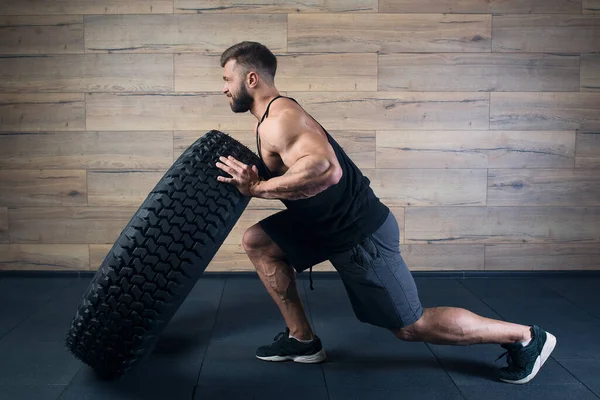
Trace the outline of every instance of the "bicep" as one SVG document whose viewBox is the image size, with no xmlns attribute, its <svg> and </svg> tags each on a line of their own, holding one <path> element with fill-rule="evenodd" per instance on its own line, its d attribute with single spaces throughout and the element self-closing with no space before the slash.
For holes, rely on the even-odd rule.
<svg viewBox="0 0 600 400">
<path fill-rule="evenodd" d="M 305 132 L 297 135 L 291 138 L 282 149 L 280 155 L 281 159 L 288 169 L 300 161 L 307 161 L 307 159 L 317 162 L 323 162 L 328 161 L 330 164 L 335 163 L 335 154 L 327 139 L 317 132 Z"/>
</svg>

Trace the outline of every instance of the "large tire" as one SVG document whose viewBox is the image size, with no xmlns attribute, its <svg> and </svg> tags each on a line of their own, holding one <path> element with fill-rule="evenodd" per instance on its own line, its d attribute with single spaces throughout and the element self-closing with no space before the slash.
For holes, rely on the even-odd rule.
<svg viewBox="0 0 600 400">
<path fill-rule="evenodd" d="M 256 155 L 237 141 L 221 132 L 212 130 L 192 144 L 177 160 L 158 183 L 125 227 L 104 260 L 85 293 L 68 332 L 66 342 L 68 349 L 78 358 L 95 369 L 102 378 L 111 379 L 124 374 L 153 350 L 159 335 L 191 290 L 214 256 L 248 204 L 250 198 L 242 196 L 233 185 L 218 182 L 216 176 L 225 174 L 214 165 L 220 155 L 231 155 L 244 163 L 260 167 L 261 163 Z"/>
</svg>

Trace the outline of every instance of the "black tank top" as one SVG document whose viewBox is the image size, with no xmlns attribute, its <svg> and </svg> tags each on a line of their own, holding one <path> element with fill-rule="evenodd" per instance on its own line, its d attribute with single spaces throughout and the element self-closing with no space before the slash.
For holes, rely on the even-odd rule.
<svg viewBox="0 0 600 400">
<path fill-rule="evenodd" d="M 347 250 L 360 242 L 379 228 L 388 216 L 389 210 L 376 196 L 371 188 L 369 179 L 362 174 L 360 170 L 352 161 L 341 147 L 325 129 L 319 124 L 327 136 L 328 140 L 336 155 L 343 172 L 342 177 L 338 183 L 310 198 L 298 200 L 281 200 L 290 212 L 296 222 L 312 233 L 317 241 L 326 252 L 338 252 Z M 273 101 L 281 97 L 290 99 L 297 103 L 295 99 L 282 96 L 277 96 L 269 102 L 267 108 L 256 129 L 258 154 L 270 179 L 273 175 L 264 162 L 260 148 L 260 137 L 258 133 L 258 127 L 268 115 L 269 109 Z"/>
</svg>

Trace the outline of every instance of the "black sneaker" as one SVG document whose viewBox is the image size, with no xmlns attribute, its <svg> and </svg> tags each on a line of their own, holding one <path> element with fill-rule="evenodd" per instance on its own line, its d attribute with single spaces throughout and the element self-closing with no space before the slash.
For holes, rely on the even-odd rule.
<svg viewBox="0 0 600 400">
<path fill-rule="evenodd" d="M 501 368 L 498 372 L 499 379 L 507 383 L 522 384 L 529 382 L 534 378 L 550 355 L 556 344 L 556 338 L 551 334 L 543 330 L 536 326 L 531 326 L 532 337 L 531 342 L 525 347 L 520 343 L 514 343 L 501 345 L 508 351 L 497 358 L 499 359 L 507 355 L 508 366 Z"/>
<path fill-rule="evenodd" d="M 301 363 L 318 363 L 326 360 L 326 354 L 321 342 L 317 336 L 309 343 L 304 343 L 299 341 L 294 338 L 289 338 L 289 329 L 286 327 L 286 331 L 278 334 L 274 339 L 274 344 L 259 347 L 256 352 L 256 357 L 262 360 L 271 361 L 285 361 L 290 360 Z"/>
</svg>

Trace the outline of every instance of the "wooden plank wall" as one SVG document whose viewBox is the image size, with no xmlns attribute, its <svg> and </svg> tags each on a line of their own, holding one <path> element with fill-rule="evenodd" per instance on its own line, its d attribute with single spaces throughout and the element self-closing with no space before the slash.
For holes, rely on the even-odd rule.
<svg viewBox="0 0 600 400">
<path fill-rule="evenodd" d="M 220 52 L 241 39 L 263 42 L 278 56 L 277 88 L 295 98 L 333 134 L 370 179 L 376 192 L 392 209 L 400 225 L 402 251 L 411 270 L 600 270 L 600 2 L 596 0 L 343 0 L 277 1 L 248 0 L 20 1 L 0 0 L 0 270 L 96 270 L 117 236 L 146 195 L 183 150 L 209 129 L 222 129 L 254 149 L 251 115 L 233 115 L 221 91 Z M 282 208 L 279 202 L 254 199 L 209 267 L 213 271 L 253 270 L 240 244 L 244 229 Z M 316 270 L 331 270 L 326 262 Z"/>
</svg>

